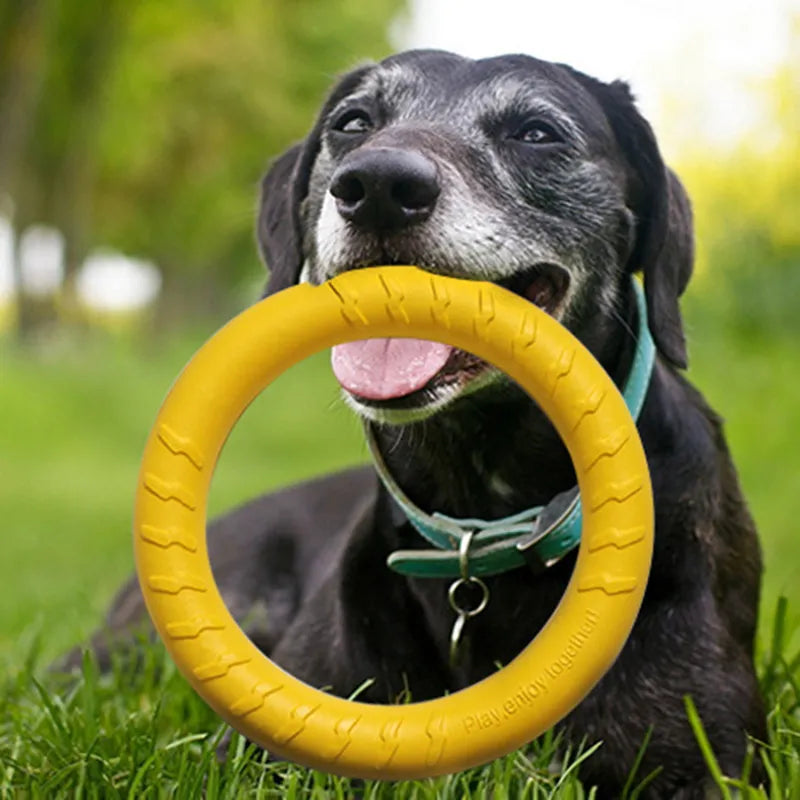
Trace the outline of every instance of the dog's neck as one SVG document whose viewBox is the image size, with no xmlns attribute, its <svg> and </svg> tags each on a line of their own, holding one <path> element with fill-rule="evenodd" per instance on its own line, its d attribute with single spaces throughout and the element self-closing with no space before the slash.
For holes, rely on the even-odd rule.
<svg viewBox="0 0 800 800">
<path fill-rule="evenodd" d="M 575 484 L 575 475 L 569 455 L 554 428 L 535 403 L 515 385 L 499 384 L 461 399 L 450 408 L 426 420 L 403 427 L 376 427 L 374 435 L 389 470 L 399 485 L 416 505 L 430 513 L 435 511 L 457 517 L 500 518 L 546 502 Z M 575 332 L 590 348 L 618 386 L 623 384 L 630 368 L 635 345 L 636 315 L 632 293 L 623 287 L 620 294 L 621 309 L 618 317 L 596 317 L 587 324 L 586 329 Z"/>
</svg>

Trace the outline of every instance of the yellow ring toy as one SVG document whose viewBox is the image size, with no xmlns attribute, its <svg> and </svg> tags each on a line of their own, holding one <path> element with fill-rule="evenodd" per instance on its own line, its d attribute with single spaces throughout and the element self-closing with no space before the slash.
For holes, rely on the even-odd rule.
<svg viewBox="0 0 800 800">
<path fill-rule="evenodd" d="M 165 400 L 146 446 L 137 493 L 134 529 L 138 573 L 149 611 L 169 652 L 188 681 L 210 706 L 240 732 L 280 757 L 340 775 L 388 779 L 417 778 L 454 772 L 487 762 L 529 742 L 572 710 L 614 662 L 634 623 L 646 585 L 652 553 L 653 509 L 649 475 L 641 442 L 622 397 L 600 365 L 570 333 L 538 308 L 494 284 L 435 276 L 410 266 L 352 270 L 320 286 L 300 285 L 271 296 L 238 316 L 204 345 L 186 367 Z M 239 628 L 222 601 L 211 572 L 205 538 L 207 492 L 218 455 L 235 421 L 258 393 L 289 366 L 319 350 L 358 338 L 410 336 L 440 341 L 469 351 L 503 369 L 535 399 L 561 434 L 575 465 L 583 507 L 582 537 L 574 573 L 557 610 L 533 642 L 509 664 L 481 682 L 446 697 L 404 705 L 372 705 L 337 698 L 298 681 L 264 656 Z"/>
</svg>

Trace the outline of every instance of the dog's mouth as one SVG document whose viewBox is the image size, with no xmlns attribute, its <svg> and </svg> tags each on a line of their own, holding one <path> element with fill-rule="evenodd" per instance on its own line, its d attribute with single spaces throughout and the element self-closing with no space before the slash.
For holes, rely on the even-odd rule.
<svg viewBox="0 0 800 800">
<path fill-rule="evenodd" d="M 492 381 L 500 374 L 496 368 L 472 354 L 446 344 L 418 339 L 387 338 L 356 341 L 334 347 L 332 353 L 332 368 L 351 405 L 364 416 L 373 420 L 400 423 L 426 417 L 468 392 L 474 391 Z M 567 293 L 569 277 L 566 271 L 557 265 L 540 264 L 497 283 L 531 302 L 553 316 L 559 316 Z"/>
</svg>

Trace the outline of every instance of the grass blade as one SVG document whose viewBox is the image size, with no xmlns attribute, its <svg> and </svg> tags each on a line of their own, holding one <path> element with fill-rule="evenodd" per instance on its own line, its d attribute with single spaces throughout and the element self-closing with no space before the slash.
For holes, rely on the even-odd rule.
<svg viewBox="0 0 800 800">
<path fill-rule="evenodd" d="M 692 698 L 686 694 L 684 701 L 689 722 L 699 746 L 713 779 L 720 791 L 724 800 L 733 800 L 730 791 L 705 731 L 699 714 Z"/>
</svg>

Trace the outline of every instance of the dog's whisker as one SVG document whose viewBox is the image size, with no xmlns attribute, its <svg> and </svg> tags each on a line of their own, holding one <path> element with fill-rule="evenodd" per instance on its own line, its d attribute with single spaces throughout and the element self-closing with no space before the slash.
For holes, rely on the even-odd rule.
<svg viewBox="0 0 800 800">
<path fill-rule="evenodd" d="M 620 326 L 630 339 L 637 342 L 638 336 L 636 332 L 616 308 L 612 306 L 609 308 L 609 312 L 613 318 L 619 322 Z"/>
</svg>

